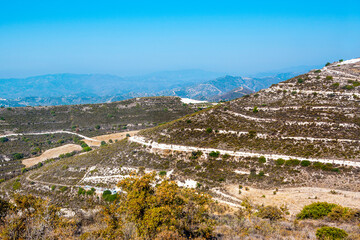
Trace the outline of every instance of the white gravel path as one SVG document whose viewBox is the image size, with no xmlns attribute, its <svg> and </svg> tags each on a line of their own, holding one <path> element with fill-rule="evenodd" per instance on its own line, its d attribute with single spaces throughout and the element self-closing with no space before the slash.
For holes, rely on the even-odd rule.
<svg viewBox="0 0 360 240">
<path fill-rule="evenodd" d="M 5 137 L 17 136 L 34 135 L 39 135 L 56 134 L 69 134 L 78 136 L 84 139 L 92 141 L 96 141 L 100 142 L 100 140 L 98 140 L 88 137 L 85 136 L 80 134 L 68 131 L 59 130 L 59 131 L 40 132 L 34 133 L 15 133 L 3 135 L 0 136 L 0 138 Z"/>
<path fill-rule="evenodd" d="M 275 154 L 263 154 L 254 152 L 232 151 L 219 149 L 209 148 L 202 148 L 190 146 L 177 145 L 171 144 L 162 144 L 155 142 L 151 141 L 147 141 L 144 137 L 137 136 L 129 137 L 129 141 L 138 143 L 139 144 L 152 147 L 152 149 L 168 150 L 188 152 L 201 151 L 208 154 L 213 151 L 218 151 L 222 154 L 227 154 L 231 156 L 240 157 L 258 157 L 263 156 L 266 158 L 275 160 L 281 158 L 285 160 L 294 159 L 303 160 L 307 160 L 313 162 L 318 162 L 334 164 L 338 164 L 346 166 L 360 167 L 360 162 L 332 159 L 312 158 L 308 158 L 292 156 L 287 155 Z"/>
</svg>

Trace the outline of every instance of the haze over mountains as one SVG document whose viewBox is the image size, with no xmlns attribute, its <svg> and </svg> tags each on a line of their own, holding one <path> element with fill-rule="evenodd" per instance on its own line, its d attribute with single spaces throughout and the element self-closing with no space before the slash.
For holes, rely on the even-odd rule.
<svg viewBox="0 0 360 240">
<path fill-rule="evenodd" d="M 270 73 L 273 75 L 261 74 L 261 77 L 249 77 L 230 76 L 219 73 L 197 70 L 183 70 L 181 71 L 171 71 L 159 72 L 140 76 L 120 77 L 115 75 L 99 74 L 71 74 L 69 73 L 45 75 L 23 78 L 0 79 L 0 105 L 8 107 L 48 105 L 60 105 L 93 103 L 110 102 L 123 100 L 135 97 L 158 96 L 176 96 L 211 101 L 230 100 L 259 90 L 294 76 L 302 72 Z"/>
</svg>

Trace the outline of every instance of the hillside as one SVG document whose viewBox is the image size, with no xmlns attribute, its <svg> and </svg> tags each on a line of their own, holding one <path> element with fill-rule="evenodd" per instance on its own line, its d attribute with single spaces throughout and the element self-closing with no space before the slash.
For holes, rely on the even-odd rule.
<svg viewBox="0 0 360 240">
<path fill-rule="evenodd" d="M 161 171 L 166 170 L 171 171 L 173 179 L 193 179 L 207 189 L 240 182 L 261 188 L 270 188 L 282 186 L 303 187 L 307 186 L 330 187 L 344 190 L 359 191 L 359 173 L 359 103 L 358 99 L 359 89 L 359 66 L 355 60 L 339 63 L 335 63 L 320 70 L 313 70 L 308 73 L 288 80 L 256 93 L 197 112 L 166 124 L 142 131 L 139 136 L 134 136 L 92 155 L 94 160 L 81 171 L 78 164 L 83 164 L 85 159 L 89 159 L 87 155 L 69 158 L 65 164 L 68 168 L 60 168 L 64 160 L 56 164 L 52 164 L 36 173 L 37 178 L 52 176 L 48 181 L 53 183 L 62 182 L 76 183 L 88 175 L 89 169 L 98 169 L 96 177 L 116 180 L 119 175 L 117 165 L 134 168 L 144 167 L 145 169 Z M 123 161 L 123 155 L 128 159 L 135 155 L 135 160 Z M 117 162 L 113 167 L 108 160 Z M 93 131 L 83 131 L 91 136 Z M 69 176 L 68 169 L 73 169 Z M 78 178 L 74 178 L 75 171 Z"/>
<path fill-rule="evenodd" d="M 180 98 L 174 97 L 151 97 L 149 98 L 140 98 L 111 103 L 78 105 L 39 107 L 0 108 L 0 160 L 2 164 L 0 168 L 0 178 L 7 178 L 13 174 L 19 173 L 22 166 L 19 159 L 37 156 L 46 150 L 68 144 L 74 143 L 74 135 L 63 132 L 55 133 L 59 131 L 66 131 L 90 137 L 111 133 L 143 129 L 173 120 L 198 110 L 198 106 L 183 103 Z M 46 133 L 48 134 L 36 135 L 30 133 Z M 17 136 L 14 134 L 26 134 Z"/>
<path fill-rule="evenodd" d="M 359 139 L 360 133 L 359 103 L 360 91 L 360 84 L 359 63 L 355 61 L 336 62 L 320 70 L 315 70 L 280 83 L 251 95 L 218 106 L 214 108 L 148 131 L 143 132 L 143 136 L 160 143 L 182 144 L 183 145 L 255 152 L 290 155 L 296 157 L 309 157 L 345 160 L 350 159 L 356 161 L 360 159 Z"/>
<path fill-rule="evenodd" d="M 315 239 L 315 230 L 324 225 L 339 226 L 349 232 L 349 239 L 357 239 L 360 233 L 354 222 L 359 223 L 360 187 L 359 133 L 360 59 L 348 61 L 332 63 L 320 70 L 314 70 L 247 96 L 195 112 L 197 106 L 182 104 L 179 98 L 152 98 L 138 99 L 124 105 L 143 108 L 152 99 L 173 101 L 174 109 L 186 109 L 192 113 L 168 123 L 140 131 L 137 136 L 131 135 L 120 141 L 112 142 L 108 141 L 92 151 L 52 159 L 25 171 L 20 175 L 1 184 L 0 195 L 7 198 L 14 193 L 32 194 L 50 199 L 51 203 L 62 207 L 67 214 L 81 219 L 80 230 L 87 231 L 90 227 L 99 228 L 97 216 L 111 213 L 113 205 L 99 213 L 93 209 L 100 206 L 107 206 L 113 200 L 119 208 L 134 196 L 141 196 L 136 205 L 146 202 L 138 191 L 152 189 L 146 196 L 179 192 L 178 187 L 189 192 L 182 196 L 210 194 L 213 200 L 206 219 L 214 219 L 217 225 L 213 232 L 220 239 L 230 239 L 234 236 L 265 239 L 269 236 L 273 239 Z M 132 181 L 132 175 L 148 179 L 150 171 L 154 174 L 155 182 L 137 183 L 138 190 L 130 194 L 118 185 L 118 181 Z M 130 110 L 126 119 L 139 122 L 147 116 L 141 115 L 153 109 L 142 111 Z M 332 208 L 319 216 L 300 217 L 305 210 L 317 212 L 317 205 L 322 209 L 327 206 Z M 92 136 L 96 135 L 89 122 L 89 128 L 80 124 L 79 132 Z M 171 112 L 170 107 L 166 110 L 161 104 L 156 114 L 157 118 Z M 175 187 L 165 190 L 161 182 Z M 154 190 L 147 186 L 160 187 L 159 191 Z M 170 185 L 164 179 L 173 180 Z M 162 203 L 172 202 L 166 198 Z M 135 208 L 131 204 L 130 213 Z M 112 131 L 108 128 L 103 133 Z"/>
</svg>

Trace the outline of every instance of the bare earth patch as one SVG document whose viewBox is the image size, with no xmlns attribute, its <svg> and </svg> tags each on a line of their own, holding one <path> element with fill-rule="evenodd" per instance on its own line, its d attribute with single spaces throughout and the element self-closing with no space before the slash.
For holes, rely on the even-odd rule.
<svg viewBox="0 0 360 240">
<path fill-rule="evenodd" d="M 327 188 L 317 188 L 307 187 L 289 188 L 279 189 L 274 196 L 275 189 L 271 190 L 266 190 L 251 188 L 251 186 L 247 192 L 244 188 L 241 190 L 241 194 L 239 194 L 239 185 L 231 185 L 226 187 L 226 190 L 233 196 L 240 199 L 247 198 L 251 201 L 256 204 L 263 205 L 261 204 L 267 205 L 282 206 L 286 205 L 288 208 L 291 215 L 296 214 L 306 205 L 308 205 L 314 202 L 328 202 L 337 204 L 341 205 L 345 207 L 355 208 L 359 208 L 360 204 L 360 192 L 353 192 L 349 191 L 335 190 Z"/>
<path fill-rule="evenodd" d="M 90 146 L 100 146 L 102 141 L 108 142 L 110 139 L 114 141 L 117 140 L 121 140 L 125 138 L 127 134 L 130 134 L 130 136 L 133 136 L 139 132 L 137 129 L 136 131 L 132 131 L 117 133 L 110 134 L 97 136 L 92 138 L 93 139 L 98 141 L 93 141 L 89 139 L 81 139 L 85 142 Z"/>
<path fill-rule="evenodd" d="M 26 167 L 30 167 L 35 165 L 40 162 L 53 158 L 59 157 L 59 155 L 72 152 L 75 151 L 81 151 L 82 149 L 80 145 L 72 144 L 68 144 L 66 145 L 54 148 L 47 150 L 41 155 L 37 157 L 31 158 L 26 159 L 22 161 L 22 165 L 23 163 Z"/>
</svg>

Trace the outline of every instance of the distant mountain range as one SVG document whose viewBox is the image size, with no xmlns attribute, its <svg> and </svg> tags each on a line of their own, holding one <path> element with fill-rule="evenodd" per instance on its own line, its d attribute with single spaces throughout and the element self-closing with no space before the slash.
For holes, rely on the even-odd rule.
<svg viewBox="0 0 360 240">
<path fill-rule="evenodd" d="M 46 75 L 23 78 L 0 79 L 0 106 L 20 106 L 59 105 L 110 102 L 123 100 L 136 97 L 159 96 L 174 96 L 185 97 L 200 100 L 217 101 L 234 99 L 261 89 L 269 87 L 270 85 L 287 79 L 299 74 L 298 72 L 282 73 L 264 77 L 254 78 L 250 78 L 235 76 L 225 76 L 221 73 L 217 73 L 199 70 L 185 70 L 181 71 L 168 71 L 139 76 L 125 77 L 121 77 L 113 75 L 99 74 L 58 74 Z"/>
</svg>

